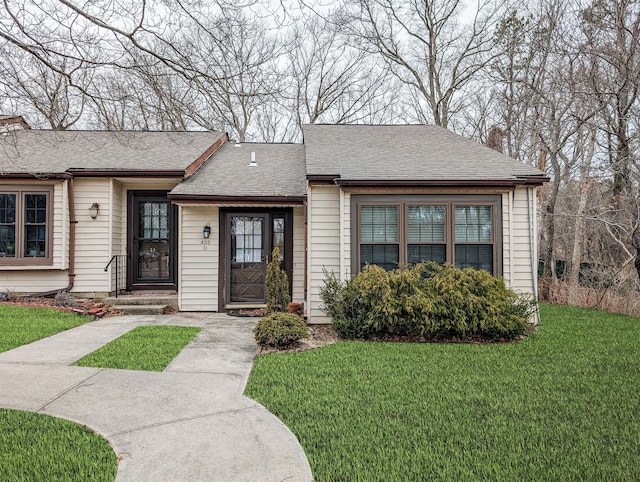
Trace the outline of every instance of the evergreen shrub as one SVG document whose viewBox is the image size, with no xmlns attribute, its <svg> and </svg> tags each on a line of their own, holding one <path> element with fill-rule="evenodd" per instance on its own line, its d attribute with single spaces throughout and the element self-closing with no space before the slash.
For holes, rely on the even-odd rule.
<svg viewBox="0 0 640 482">
<path fill-rule="evenodd" d="M 344 283 L 339 282 L 334 273 L 325 272 L 325 282 L 320 291 L 324 311 L 332 320 L 334 329 L 341 337 L 349 339 L 388 336 L 460 337 L 509 338 L 525 333 L 534 304 L 530 298 L 516 294 L 506 288 L 502 279 L 491 275 L 487 272 L 468 268 L 463 270 L 450 265 L 441 266 L 434 263 L 422 263 L 407 269 L 398 269 L 388 272 L 377 266 L 366 266 L 364 270 Z"/>
<path fill-rule="evenodd" d="M 303 320 L 298 316 L 294 314 L 278 312 L 268 315 L 262 318 L 258 323 L 254 329 L 254 336 L 257 343 L 262 346 L 285 348 L 302 339 L 309 337 L 308 329 Z"/>
<path fill-rule="evenodd" d="M 282 312 L 288 312 L 288 305 L 291 300 L 289 292 L 289 286 L 287 274 L 281 267 L 281 261 L 279 248 L 275 247 L 272 252 L 271 260 L 267 267 L 265 283 L 266 289 L 266 314 Z"/>
</svg>

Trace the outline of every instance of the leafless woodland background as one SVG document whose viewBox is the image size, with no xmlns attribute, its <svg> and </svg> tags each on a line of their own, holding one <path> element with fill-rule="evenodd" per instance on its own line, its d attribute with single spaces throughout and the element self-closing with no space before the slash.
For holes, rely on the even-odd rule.
<svg viewBox="0 0 640 482">
<path fill-rule="evenodd" d="M 303 123 L 435 123 L 546 171 L 552 180 L 539 191 L 541 299 L 640 315 L 640 202 L 638 197 L 640 142 L 640 0 L 581 0 L 502 1 L 484 0 L 467 4 L 454 0 L 342 0 L 338 2 L 233 0 L 226 2 L 198 0 L 4 0 L 0 10 L 0 113 L 23 115 L 32 126 L 51 129 L 146 130 L 216 129 L 240 141 L 286 142 L 300 140 Z"/>
</svg>

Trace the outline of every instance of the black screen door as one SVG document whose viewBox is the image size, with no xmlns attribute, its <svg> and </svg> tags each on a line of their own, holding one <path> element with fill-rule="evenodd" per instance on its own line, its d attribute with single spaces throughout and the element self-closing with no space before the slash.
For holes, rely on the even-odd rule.
<svg viewBox="0 0 640 482">
<path fill-rule="evenodd" d="M 132 196 L 131 253 L 130 265 L 131 269 L 131 281 L 133 288 L 158 285 L 175 287 L 175 208 L 164 195 L 151 195 L 137 194 Z"/>
</svg>

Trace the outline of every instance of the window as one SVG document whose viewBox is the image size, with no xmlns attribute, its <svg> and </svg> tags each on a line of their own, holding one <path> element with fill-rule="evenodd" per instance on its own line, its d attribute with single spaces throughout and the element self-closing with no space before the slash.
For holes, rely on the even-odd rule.
<svg viewBox="0 0 640 482">
<path fill-rule="evenodd" d="M 352 221 L 356 239 L 354 243 L 355 253 L 354 270 L 362 270 L 366 264 L 376 264 L 387 270 L 424 261 L 433 261 L 439 263 L 449 262 L 463 268 L 471 267 L 488 271 L 495 274 L 499 273 L 501 250 L 498 233 L 500 224 L 500 196 L 491 195 L 443 196 L 382 196 L 352 195 L 353 212 L 357 212 L 357 218 Z"/>
<path fill-rule="evenodd" d="M 0 264 L 49 264 L 51 260 L 50 236 L 51 232 L 51 207 L 52 191 L 51 187 L 31 186 L 12 186 L 8 188 L 0 188 Z"/>
<path fill-rule="evenodd" d="M 398 207 L 394 206 L 362 206 L 360 213 L 360 237 L 361 269 L 366 263 L 380 265 L 387 270 L 392 269 L 398 265 L 399 261 L 398 220 Z"/>
</svg>

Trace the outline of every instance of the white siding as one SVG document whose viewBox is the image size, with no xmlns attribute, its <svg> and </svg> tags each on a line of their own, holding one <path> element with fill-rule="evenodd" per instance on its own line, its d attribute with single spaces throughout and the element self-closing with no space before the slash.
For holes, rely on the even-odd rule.
<svg viewBox="0 0 640 482">
<path fill-rule="evenodd" d="M 112 251 L 111 247 L 112 237 L 110 230 L 113 226 L 112 218 L 113 214 L 112 198 L 113 182 L 110 178 L 76 178 L 75 184 L 76 234 L 75 268 L 76 274 L 73 292 L 104 294 L 109 292 L 111 288 L 111 275 L 103 270 L 110 258 Z M 95 202 L 100 204 L 100 213 L 96 219 L 92 220 L 89 214 L 89 207 Z"/>
<path fill-rule="evenodd" d="M 308 251 L 308 318 L 310 323 L 330 323 L 330 319 L 320 310 L 321 302 L 319 292 L 324 280 L 323 268 L 338 275 L 340 271 L 340 195 L 338 187 L 330 186 L 308 186 L 308 230 L 309 234 Z"/>
<path fill-rule="evenodd" d="M 179 208 L 178 223 L 180 227 L 179 236 L 178 282 L 179 300 L 179 310 L 184 311 L 218 311 L 218 306 L 219 228 L 219 209 L 215 207 L 195 207 L 185 206 Z M 209 240 L 203 239 L 202 235 L 203 227 L 207 224 L 211 226 L 211 234 Z M 211 244 L 202 244 L 207 241 Z"/>
<path fill-rule="evenodd" d="M 507 192 L 502 194 L 502 263 L 503 271 L 502 275 L 505 281 L 505 283 L 509 288 L 512 277 L 512 266 L 511 255 L 513 251 L 511 247 L 512 235 L 512 222 L 511 224 L 512 208 L 511 204 L 512 198 L 511 193 Z"/>
<path fill-rule="evenodd" d="M 126 254 L 126 224 L 127 220 L 126 195 L 123 191 L 122 184 L 114 179 L 111 186 L 110 217 L 111 249 L 110 254 L 110 260 L 113 255 Z M 116 285 L 116 276 L 117 272 L 113 263 L 109 271 L 109 292 L 115 291 Z M 119 266 L 118 270 L 126 270 L 126 266 Z M 121 274 L 120 279 L 125 278 Z"/>
<path fill-rule="evenodd" d="M 64 289 L 68 284 L 68 271 L 51 269 L 43 270 L 42 267 L 35 269 L 28 267 L 21 267 L 20 271 L 12 270 L 0 270 L 0 291 L 5 290 L 9 290 L 18 294 L 27 293 L 34 293 Z"/>
<path fill-rule="evenodd" d="M 293 210 L 293 258 L 292 301 L 300 302 L 304 301 L 305 251 L 305 220 L 303 207 L 295 207 Z"/>
<path fill-rule="evenodd" d="M 535 208 L 534 187 L 520 187 L 515 190 L 513 206 L 513 239 L 511 244 L 513 251 L 513 266 L 512 270 L 513 276 L 510 286 L 514 291 L 519 292 L 534 293 L 534 281 L 533 276 L 536 268 L 532 266 L 531 243 L 532 239 L 534 243 L 533 249 L 534 251 L 534 264 L 537 259 L 537 247 L 535 243 L 535 221 L 536 217 Z M 529 197 L 527 200 L 527 192 L 529 189 Z M 530 229 L 534 229 L 533 234 Z"/>
</svg>

